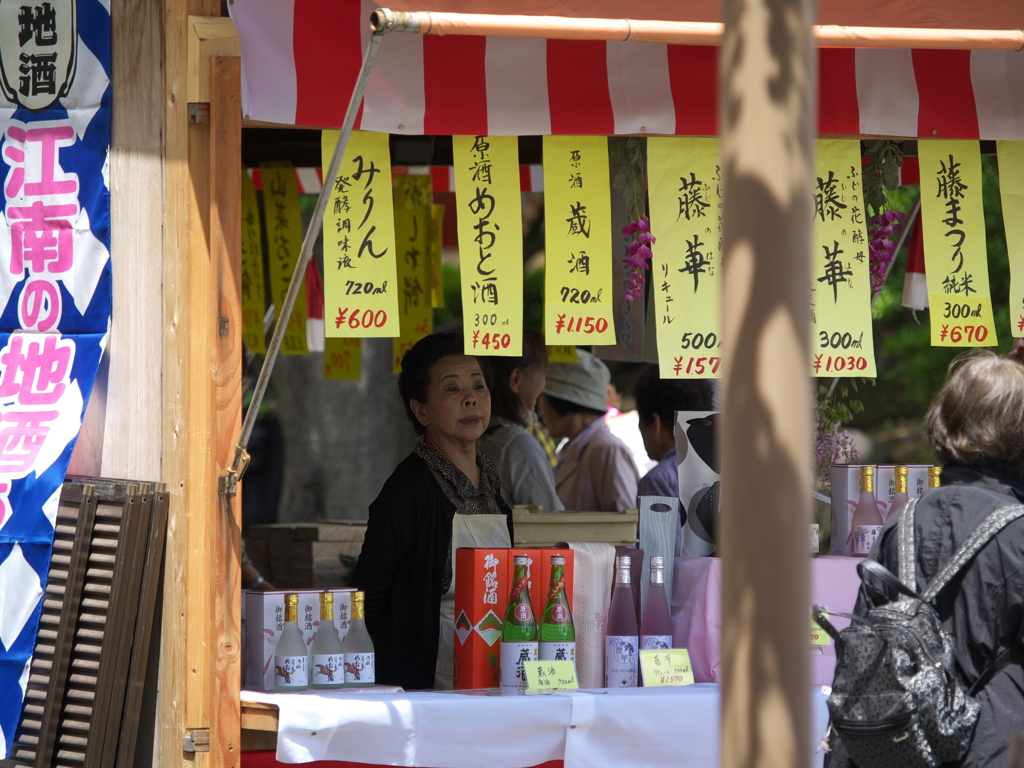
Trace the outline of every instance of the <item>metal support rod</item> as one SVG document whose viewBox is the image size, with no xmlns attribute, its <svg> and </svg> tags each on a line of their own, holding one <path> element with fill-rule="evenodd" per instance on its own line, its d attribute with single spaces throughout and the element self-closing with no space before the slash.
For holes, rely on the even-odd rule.
<svg viewBox="0 0 1024 768">
<path fill-rule="evenodd" d="M 283 304 L 279 309 L 278 317 L 267 351 L 241 430 L 233 462 L 228 471 L 240 478 L 248 462 L 248 456 L 245 447 L 250 436 L 275 363 L 278 356 L 285 331 L 297 298 L 303 275 L 311 257 L 313 247 L 323 220 L 324 212 L 344 155 L 364 92 L 384 31 L 374 31 L 367 47 L 360 72 L 355 84 L 329 167 L 325 169 L 324 180 L 311 220 L 305 234 Z"/>
<path fill-rule="evenodd" d="M 419 34 L 518 37 L 549 39 L 609 40 L 692 45 L 718 46 L 723 40 L 724 24 L 717 22 L 674 21 L 525 15 L 457 13 L 422 11 L 398 11 L 381 8 L 370 14 L 371 28 L 375 31 L 401 31 Z M 832 25 L 815 25 L 812 29 L 814 45 L 818 47 L 849 47 L 899 49 L 1005 50 L 1016 51 L 1024 49 L 1024 33 L 1019 29 L 1002 30 L 863 27 Z"/>
<path fill-rule="evenodd" d="M 895 249 L 893 258 L 888 264 L 882 280 L 882 286 L 883 288 L 899 254 L 908 237 L 911 230 L 915 223 L 920 211 L 921 204 L 921 200 L 919 195 L 907 217 L 903 227 Z M 839 382 L 839 377 L 833 377 L 830 383 L 827 393 L 827 397 L 832 397 Z M 873 307 L 881 293 L 881 287 L 878 292 L 873 294 L 871 300 L 871 306 Z"/>
</svg>

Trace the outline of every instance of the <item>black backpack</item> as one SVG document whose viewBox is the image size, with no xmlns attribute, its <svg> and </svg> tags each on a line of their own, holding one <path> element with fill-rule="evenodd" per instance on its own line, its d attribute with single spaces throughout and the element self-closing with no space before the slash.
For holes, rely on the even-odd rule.
<svg viewBox="0 0 1024 768">
<path fill-rule="evenodd" d="M 870 609 L 864 617 L 835 613 L 851 619 L 851 625 L 840 633 L 828 620 L 822 606 L 814 606 L 814 619 L 835 640 L 837 662 L 832 690 L 827 702 L 831 718 L 832 748 L 841 754 L 844 750 L 859 768 L 933 767 L 961 759 L 968 751 L 981 705 L 973 697 L 1010 659 L 1011 649 L 1002 652 L 969 690 L 957 678 L 952 637 L 943 628 L 932 602 L 948 583 L 998 531 L 1024 513 L 1024 505 L 1007 506 L 993 511 L 979 526 L 921 593 L 917 592 L 914 534 L 914 500 L 904 507 L 897 527 L 899 579 L 875 560 L 865 560 L 857 566 L 864 585 L 874 588 L 867 578 L 869 574 L 899 595 L 895 601 Z"/>
</svg>

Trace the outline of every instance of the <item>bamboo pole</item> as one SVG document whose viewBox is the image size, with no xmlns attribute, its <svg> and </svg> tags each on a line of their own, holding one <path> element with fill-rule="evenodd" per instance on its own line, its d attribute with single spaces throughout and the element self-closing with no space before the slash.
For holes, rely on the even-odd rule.
<svg viewBox="0 0 1024 768">
<path fill-rule="evenodd" d="M 813 0 L 724 0 L 725 33 L 720 53 L 719 93 L 723 178 L 723 353 L 724 389 L 720 435 L 724 513 L 721 517 L 722 585 L 722 648 L 721 765 L 733 768 L 805 768 L 811 758 L 810 659 L 807 651 L 809 615 L 809 526 L 811 519 L 811 392 L 809 370 L 809 306 L 812 180 L 814 173 L 814 122 L 816 114 L 816 57 L 812 38 Z"/>
<path fill-rule="evenodd" d="M 370 14 L 371 27 L 376 32 L 400 31 L 420 34 L 518 37 L 573 40 L 607 40 L 690 45 L 720 45 L 723 39 L 724 24 L 715 22 L 678 22 L 646 20 L 429 12 L 379 9 Z M 1020 30 L 988 30 L 862 27 L 830 25 L 817 25 L 812 28 L 814 44 L 819 47 L 835 47 L 999 50 L 1016 51 L 1024 49 L 1024 33 Z"/>
</svg>

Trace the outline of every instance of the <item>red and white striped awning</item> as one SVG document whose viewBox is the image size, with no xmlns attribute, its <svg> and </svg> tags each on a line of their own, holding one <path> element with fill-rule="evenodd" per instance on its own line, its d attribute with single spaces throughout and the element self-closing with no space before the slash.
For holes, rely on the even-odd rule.
<svg viewBox="0 0 1024 768">
<path fill-rule="evenodd" d="M 717 48 L 643 43 L 486 37 L 444 37 L 397 33 L 384 36 L 355 127 L 398 135 L 717 134 Z M 820 49 L 819 132 L 825 135 L 1007 139 L 1024 139 L 1024 53 L 991 51 Z M 367 18 L 379 4 L 365 0 L 236 0 L 228 6 L 242 41 L 243 107 L 247 120 L 320 127 L 340 127 L 370 33 Z"/>
</svg>

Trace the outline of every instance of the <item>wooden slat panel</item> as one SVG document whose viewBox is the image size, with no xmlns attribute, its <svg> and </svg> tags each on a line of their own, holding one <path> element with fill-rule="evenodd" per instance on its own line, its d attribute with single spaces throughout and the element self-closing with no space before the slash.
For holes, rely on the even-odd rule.
<svg viewBox="0 0 1024 768">
<path fill-rule="evenodd" d="M 144 634 L 147 653 L 160 564 L 149 552 L 151 540 L 162 539 L 166 517 L 166 505 L 155 519 L 150 513 L 152 503 L 143 508 L 141 496 L 126 492 L 139 487 L 103 479 L 96 485 L 110 497 L 100 500 L 81 480 L 65 483 L 58 511 L 53 558 L 44 595 L 40 631 L 32 661 L 19 730 L 9 759 L 0 761 L 0 766 L 45 766 L 49 768 L 84 768 L 88 759 L 94 768 L 113 768 L 119 743 L 136 735 L 124 732 L 130 727 L 137 732 L 138 718 L 123 727 L 120 720 L 128 689 L 144 680 L 148 658 L 141 654 L 133 664 L 132 641 L 136 634 Z M 141 585 L 149 585 L 146 627 L 138 620 Z M 143 570 L 148 562 L 152 572 Z"/>
<path fill-rule="evenodd" d="M 146 560 L 140 594 L 138 615 L 135 627 L 135 643 L 133 647 L 125 705 L 125 714 L 120 731 L 116 764 L 117 768 L 132 768 L 134 764 L 140 714 L 142 709 L 143 691 L 146 677 L 145 672 L 148 665 L 152 631 L 158 600 L 158 590 L 163 564 L 166 524 L 170 499 L 166 491 L 148 495 L 148 506 L 152 510 L 148 541 L 146 547 Z"/>
<path fill-rule="evenodd" d="M 40 732 L 43 737 L 38 745 L 35 762 L 37 766 L 48 766 L 54 747 L 54 739 L 60 714 L 60 707 L 66 687 L 66 674 L 72 653 L 75 626 L 73 619 L 78 613 L 81 589 L 85 576 L 88 548 L 82 547 L 72 552 L 65 576 L 70 588 L 66 590 L 65 598 L 60 609 L 65 616 L 71 616 L 72 620 L 61 623 L 54 641 L 55 666 L 49 678 L 48 693 L 40 726 Z M 97 505 L 97 501 L 90 488 L 86 488 L 77 515 L 75 537 L 80 541 L 90 541 Z"/>
</svg>

